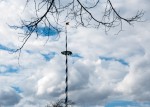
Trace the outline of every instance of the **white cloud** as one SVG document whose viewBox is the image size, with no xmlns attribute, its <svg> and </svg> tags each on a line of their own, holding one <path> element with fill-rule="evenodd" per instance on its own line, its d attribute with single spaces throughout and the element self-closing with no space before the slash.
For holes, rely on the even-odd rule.
<svg viewBox="0 0 150 107">
<path fill-rule="evenodd" d="M 136 23 L 134 27 L 125 24 L 123 28 L 125 30 L 117 35 L 113 35 L 118 32 L 117 29 L 110 31 L 107 36 L 103 30 L 104 29 L 95 29 L 83 28 L 79 27 L 78 29 L 68 28 L 68 49 L 75 53 L 79 53 L 83 58 L 76 59 L 72 57 L 69 57 L 69 99 L 71 99 L 77 103 L 77 105 L 83 105 L 90 106 L 102 105 L 105 106 L 106 102 L 123 99 L 124 100 L 147 102 L 150 102 L 150 89 L 149 80 L 150 70 L 149 72 L 150 62 L 149 60 L 150 56 L 150 52 L 149 48 L 150 44 L 149 29 L 149 21 L 146 22 Z M 45 46 L 44 44 L 47 38 L 40 37 L 36 40 L 34 35 L 27 43 L 23 49 L 19 60 L 21 65 L 20 70 L 17 74 L 0 75 L 0 85 L 3 86 L 9 87 L 14 85 L 20 87 L 22 90 L 21 96 L 12 89 L 8 88 L 0 88 L 0 103 L 3 105 L 10 104 L 15 107 L 34 107 L 46 105 L 50 101 L 65 97 L 64 93 L 65 89 L 65 57 L 61 55 L 61 51 L 65 50 L 65 36 L 62 32 L 58 41 L 49 40 Z M 19 42 L 18 38 L 20 30 L 14 31 L 16 30 L 10 28 L 7 23 L 15 24 L 19 24 L 19 16 L 24 18 L 28 18 L 33 16 L 33 11 L 27 11 L 32 8 L 33 4 L 29 4 L 23 13 L 24 6 L 24 2 L 18 0 L 14 1 L 9 0 L 5 1 L 3 0 L 0 4 L 0 10 L 2 10 L 0 14 L 0 39 L 1 43 L 8 47 L 13 48 L 19 46 L 23 42 Z M 122 2 L 117 2 L 116 8 L 123 9 L 122 15 L 127 16 L 132 14 L 138 9 L 145 9 L 146 12 L 145 19 L 149 18 L 149 1 L 135 0 L 131 1 L 125 0 Z M 18 54 L 11 54 L 4 50 L 0 50 L 0 65 L 10 65 L 15 67 L 19 67 L 18 62 Z M 119 63 L 119 61 L 112 60 L 108 61 L 100 59 L 99 56 L 111 57 L 124 60 L 129 64 L 129 66 Z M 46 54 L 50 52 L 56 52 L 56 55 L 50 61 L 46 61 L 41 54 Z M 0 73 L 6 71 L 1 66 Z M 5 95 L 8 99 L 4 100 Z M 124 9 L 128 9 L 126 12 Z M 11 96 L 13 99 L 9 99 Z"/>
<path fill-rule="evenodd" d="M 148 82 L 149 80 L 150 71 L 149 70 L 150 63 L 148 59 L 149 56 L 145 56 L 141 58 L 140 58 L 134 63 L 129 66 L 131 66 L 129 74 L 127 75 L 126 76 L 122 82 L 120 83 L 119 84 L 117 88 L 120 91 L 125 94 L 130 94 L 133 98 L 134 99 L 141 101 L 149 101 L 150 99 L 149 97 L 150 93 L 149 91 L 150 87 Z"/>
<path fill-rule="evenodd" d="M 0 90 L 0 105 L 6 106 L 10 106 L 11 104 L 11 106 L 16 104 L 19 103 L 20 99 L 21 101 L 21 96 L 14 91 L 14 90 L 9 87 L 1 87 Z"/>
</svg>

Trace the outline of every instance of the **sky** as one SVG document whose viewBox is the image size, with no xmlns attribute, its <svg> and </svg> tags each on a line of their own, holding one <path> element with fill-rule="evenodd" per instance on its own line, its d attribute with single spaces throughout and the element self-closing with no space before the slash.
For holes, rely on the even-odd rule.
<svg viewBox="0 0 150 107">
<path fill-rule="evenodd" d="M 69 57 L 69 99 L 75 102 L 77 107 L 150 107 L 150 83 L 149 85 L 150 77 L 150 31 L 150 0 L 111 0 L 114 5 L 120 12 L 124 16 L 131 16 L 136 13 L 137 10 L 143 10 L 145 13 L 143 17 L 144 22 L 135 22 L 133 27 L 126 23 L 123 24 L 123 31 L 116 35 L 119 29 L 112 29 L 106 34 L 103 28 L 96 29 L 92 28 L 86 28 L 80 27 L 76 28 L 68 27 L 68 50 L 72 51 L 73 55 Z M 59 99 L 65 98 L 65 57 L 60 53 L 65 50 L 65 34 L 61 31 L 58 39 L 57 32 L 52 28 L 49 36 L 47 32 L 50 28 L 39 27 L 38 32 L 40 38 L 36 38 L 34 33 L 21 51 L 20 58 L 18 53 L 13 53 L 13 50 L 22 44 L 21 40 L 23 36 L 21 33 L 24 29 L 15 30 L 12 26 L 20 24 L 20 19 L 30 19 L 34 13 L 33 9 L 34 5 L 31 4 L 25 8 L 25 1 L 17 0 L 0 0 L 0 107 L 43 107 L 51 102 L 55 102 Z"/>
</svg>

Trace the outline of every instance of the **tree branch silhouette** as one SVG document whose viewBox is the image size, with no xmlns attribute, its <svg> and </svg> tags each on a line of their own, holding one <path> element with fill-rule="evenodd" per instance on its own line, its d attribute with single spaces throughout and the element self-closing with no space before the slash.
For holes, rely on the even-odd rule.
<svg viewBox="0 0 150 107">
<path fill-rule="evenodd" d="M 21 51 L 24 46 L 33 33 L 34 33 L 37 35 L 37 39 L 39 35 L 38 32 L 38 28 L 41 26 L 52 28 L 56 30 L 58 32 L 60 32 L 60 28 L 63 31 L 65 29 L 64 25 L 65 27 L 64 23 L 68 21 L 72 21 L 73 22 L 73 26 L 77 28 L 77 27 L 81 26 L 86 27 L 90 27 L 99 28 L 100 26 L 104 26 L 105 28 L 105 32 L 107 32 L 112 28 L 116 27 L 120 27 L 119 33 L 121 30 L 122 32 L 123 21 L 131 25 L 135 22 L 136 22 L 140 21 L 145 12 L 141 11 L 136 11 L 138 12 L 134 15 L 128 18 L 122 17 L 117 9 L 116 10 L 111 1 L 112 0 L 106 0 L 104 9 L 102 12 L 98 11 L 96 12 L 101 16 L 97 18 L 92 9 L 103 8 L 99 6 L 103 4 L 103 3 L 98 0 L 93 0 L 93 2 L 90 2 L 90 0 L 84 0 L 86 1 L 78 0 L 70 0 L 66 1 L 60 0 L 40 0 L 38 1 L 34 0 L 35 12 L 35 17 L 32 18 L 31 21 L 28 21 L 22 20 L 22 24 L 21 26 L 22 28 L 26 28 L 26 30 L 24 33 L 25 37 L 23 38 L 22 45 L 14 52 Z M 31 3 L 31 0 L 27 0 L 26 3 L 26 7 L 30 1 Z M 42 12 L 43 9 L 46 12 Z M 43 15 L 39 15 L 39 13 L 41 14 Z"/>
</svg>

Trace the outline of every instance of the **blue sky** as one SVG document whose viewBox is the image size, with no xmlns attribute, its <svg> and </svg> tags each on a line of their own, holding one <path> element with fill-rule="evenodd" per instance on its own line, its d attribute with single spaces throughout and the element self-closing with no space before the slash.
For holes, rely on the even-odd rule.
<svg viewBox="0 0 150 107">
<path fill-rule="evenodd" d="M 53 36 L 58 34 L 59 32 L 54 29 L 55 28 L 45 27 L 39 27 L 37 30 L 38 34 L 44 36 Z M 57 29 L 57 28 L 56 27 L 56 29 Z"/>
<path fill-rule="evenodd" d="M 123 107 L 134 106 L 132 107 L 136 106 L 140 106 L 135 102 L 129 101 L 113 101 L 113 102 L 106 104 L 106 106 L 104 107 L 115 107 L 119 106 Z"/>
<path fill-rule="evenodd" d="M 136 102 L 132 101 L 113 101 L 105 105 L 105 107 L 139 107 L 148 106 L 146 107 L 150 106 L 150 104 L 146 103 L 141 104 L 141 103 Z"/>
<path fill-rule="evenodd" d="M 105 107 L 149 107 L 150 105 L 150 103 L 146 102 L 138 103 L 140 102 L 130 101 L 114 101 L 112 102 L 111 102 L 105 105 Z"/>
<path fill-rule="evenodd" d="M 106 57 L 100 56 L 101 61 L 102 60 L 109 61 L 116 61 L 124 65 L 129 66 L 128 62 L 127 62 L 123 59 L 119 59 L 111 57 Z"/>
<path fill-rule="evenodd" d="M 50 61 L 54 56 L 55 58 L 55 54 L 57 53 L 53 52 L 50 52 L 46 54 L 41 54 L 44 58 L 46 61 Z"/>
<path fill-rule="evenodd" d="M 58 28 L 51 27 L 45 26 L 47 27 L 37 27 L 37 29 L 33 32 L 36 33 L 40 36 L 45 36 L 43 37 L 50 36 L 54 36 L 58 35 L 61 31 L 55 30 Z M 25 31 L 26 32 L 28 28 L 29 32 L 31 30 L 29 26 L 29 28 L 25 27 L 16 26 L 8 25 L 10 28 L 17 30 L 17 29 L 21 29 Z"/>
<path fill-rule="evenodd" d="M 80 54 L 76 53 L 74 53 L 70 56 L 72 57 L 81 58 L 83 58 Z"/>
<path fill-rule="evenodd" d="M 150 79 L 150 41 L 150 20 L 150 2 L 147 0 L 112 0 L 115 7 L 125 17 L 131 16 L 139 10 L 143 9 L 145 12 L 143 19 L 147 19 L 147 21 L 135 23 L 133 27 L 123 22 L 123 31 L 116 35 L 118 28 L 111 29 L 106 36 L 106 34 L 102 26 L 100 29 L 77 27 L 79 28 L 73 28 L 72 26 L 74 22 L 69 20 L 70 24 L 68 27 L 68 50 L 74 53 L 68 58 L 69 72 L 69 99 L 75 101 L 78 106 L 82 107 L 85 105 L 91 107 L 150 107 L 150 87 L 149 83 Z M 57 32 L 53 27 L 48 27 L 38 26 L 37 32 L 40 38 L 36 38 L 35 31 L 22 50 L 18 61 L 19 53 L 13 53 L 14 49 L 22 44 L 23 33 L 27 29 L 13 29 L 16 25 L 20 25 L 20 19 L 28 20 L 35 15 L 34 12 L 34 6 L 32 2 L 24 9 L 25 1 L 15 0 L 0 0 L 0 77 L 0 105 L 7 107 L 31 107 L 44 106 L 51 101 L 52 102 L 62 98 L 64 98 L 65 80 L 65 57 L 60 53 L 65 50 L 65 32 Z M 56 40 L 53 39 L 58 36 L 59 33 L 59 38 Z M 94 13 L 99 10 L 93 10 Z M 65 24 L 60 20 L 62 25 Z"/>
<path fill-rule="evenodd" d="M 19 70 L 19 68 L 12 65 L 0 65 L 0 71 L 1 69 L 0 75 L 5 75 L 13 73 L 17 73 Z"/>
<path fill-rule="evenodd" d="M 8 47 L 1 44 L 0 45 L 0 50 L 2 50 L 12 52 L 15 50 Z"/>
<path fill-rule="evenodd" d="M 23 92 L 19 87 L 13 86 L 11 87 L 18 93 L 22 93 Z"/>
</svg>

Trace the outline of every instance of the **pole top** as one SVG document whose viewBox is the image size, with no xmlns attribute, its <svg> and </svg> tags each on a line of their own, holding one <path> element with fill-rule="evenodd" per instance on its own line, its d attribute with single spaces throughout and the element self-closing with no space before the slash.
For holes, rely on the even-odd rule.
<svg viewBox="0 0 150 107">
<path fill-rule="evenodd" d="M 69 22 L 66 22 L 66 25 L 69 25 Z"/>
</svg>

